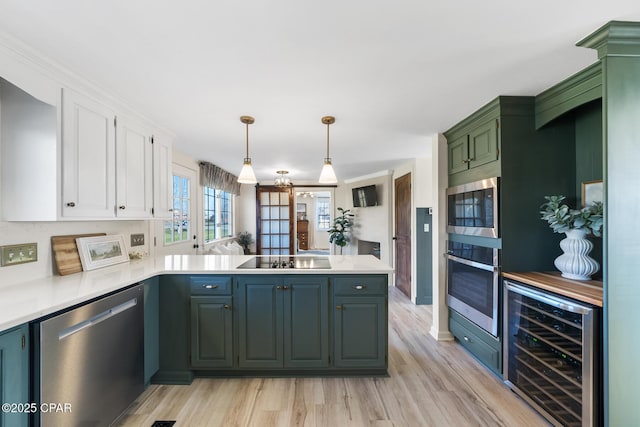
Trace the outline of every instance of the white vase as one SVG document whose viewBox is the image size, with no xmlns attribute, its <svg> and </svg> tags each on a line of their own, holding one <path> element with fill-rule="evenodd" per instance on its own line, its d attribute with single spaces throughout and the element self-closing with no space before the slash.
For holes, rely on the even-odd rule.
<svg viewBox="0 0 640 427">
<path fill-rule="evenodd" d="M 555 259 L 554 263 L 557 269 L 562 272 L 562 277 L 577 280 L 590 280 L 590 276 L 599 271 L 599 263 L 587 255 L 593 250 L 593 245 L 586 237 L 587 232 L 584 230 L 571 230 L 566 232 L 566 238 L 560 242 L 560 246 L 564 253 Z"/>
</svg>

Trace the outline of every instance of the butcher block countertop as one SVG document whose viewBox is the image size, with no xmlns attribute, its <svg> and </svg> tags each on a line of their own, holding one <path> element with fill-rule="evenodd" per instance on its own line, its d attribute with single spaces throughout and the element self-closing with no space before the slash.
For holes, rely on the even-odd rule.
<svg viewBox="0 0 640 427">
<path fill-rule="evenodd" d="M 510 279 L 547 291 L 600 307 L 603 307 L 603 283 L 595 280 L 581 281 L 563 278 L 559 272 L 502 272 L 503 277 Z"/>
<path fill-rule="evenodd" d="M 221 274 L 228 275 L 251 274 L 269 274 L 273 275 L 294 274 L 336 275 L 341 274 L 389 274 L 393 272 L 393 268 L 371 255 L 328 255 L 331 267 L 327 269 L 312 268 L 304 269 L 243 269 L 237 267 L 254 257 L 250 255 L 168 255 L 142 259 L 89 271 L 62 276 L 53 276 L 21 283 L 0 284 L 0 332 L 11 328 L 88 301 L 159 275 L 174 274 Z"/>
</svg>

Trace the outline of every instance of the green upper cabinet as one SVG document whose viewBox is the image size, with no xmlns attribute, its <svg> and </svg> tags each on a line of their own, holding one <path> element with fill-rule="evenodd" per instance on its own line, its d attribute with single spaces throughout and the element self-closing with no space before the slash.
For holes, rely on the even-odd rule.
<svg viewBox="0 0 640 427">
<path fill-rule="evenodd" d="M 469 155 L 468 160 L 469 168 L 473 168 L 498 160 L 498 138 L 497 131 L 499 124 L 498 119 L 480 125 L 469 134 Z"/>
<path fill-rule="evenodd" d="M 29 366 L 28 335 L 28 325 L 23 325 L 0 334 L 0 400 L 2 404 L 28 404 L 29 400 Z M 12 412 L 3 410 L 0 414 L 0 426 L 5 427 L 26 427 L 28 424 L 28 413 Z"/>
<path fill-rule="evenodd" d="M 323 276 L 294 276 L 290 277 L 268 276 L 242 276 L 237 278 L 238 312 L 239 368 L 319 368 L 328 367 L 329 346 L 328 297 L 328 278 Z"/>
<path fill-rule="evenodd" d="M 498 136 L 497 132 L 498 122 L 496 119 L 478 125 L 467 133 L 456 137 L 448 145 L 448 163 L 449 161 L 448 173 L 453 174 L 465 171 L 498 160 Z"/>
<path fill-rule="evenodd" d="M 469 156 L 469 136 L 466 134 L 455 139 L 448 144 L 448 173 L 452 174 L 465 171 L 469 168 L 468 160 Z"/>
</svg>

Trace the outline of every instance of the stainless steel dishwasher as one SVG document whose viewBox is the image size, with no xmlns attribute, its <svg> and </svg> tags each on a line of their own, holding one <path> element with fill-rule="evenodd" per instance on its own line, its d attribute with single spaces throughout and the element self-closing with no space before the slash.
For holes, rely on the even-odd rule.
<svg viewBox="0 0 640 427">
<path fill-rule="evenodd" d="M 35 426 L 51 427 L 62 426 L 108 426 L 127 408 L 144 389 L 144 330 L 143 287 L 139 285 L 79 307 L 42 321 L 34 325 L 36 367 L 34 387 L 39 410 L 34 421 Z"/>
</svg>

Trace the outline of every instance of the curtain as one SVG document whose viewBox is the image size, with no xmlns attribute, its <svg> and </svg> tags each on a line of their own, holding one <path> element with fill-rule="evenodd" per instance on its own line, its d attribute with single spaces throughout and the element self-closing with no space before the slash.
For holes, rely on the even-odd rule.
<svg viewBox="0 0 640 427">
<path fill-rule="evenodd" d="M 202 161 L 199 163 L 200 169 L 200 180 L 202 185 L 217 189 L 236 195 L 240 194 L 240 185 L 237 181 L 237 176 L 228 172 L 209 162 Z"/>
</svg>

